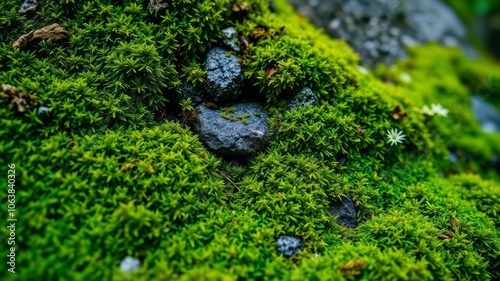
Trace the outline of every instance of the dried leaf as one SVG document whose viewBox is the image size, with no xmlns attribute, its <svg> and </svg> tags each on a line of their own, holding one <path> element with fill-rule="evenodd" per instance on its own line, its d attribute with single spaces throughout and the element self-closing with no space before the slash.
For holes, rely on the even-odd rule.
<svg viewBox="0 0 500 281">
<path fill-rule="evenodd" d="M 456 218 L 452 217 L 451 216 L 450 222 L 453 230 L 455 230 L 459 228 L 459 224 Z"/>
<path fill-rule="evenodd" d="M 338 266 L 338 269 L 342 271 L 350 271 L 353 269 L 358 269 L 366 264 L 366 262 L 362 260 L 358 261 L 350 261 L 346 264 L 344 265 Z"/>
<path fill-rule="evenodd" d="M 437 234 L 438 238 L 443 239 L 450 239 L 450 237 L 448 235 L 444 234 Z"/>
<path fill-rule="evenodd" d="M 392 112 L 392 118 L 396 120 L 401 119 L 407 118 L 408 116 L 408 114 L 402 112 L 399 106 L 396 106 Z"/>
<path fill-rule="evenodd" d="M 136 167 L 137 166 L 137 162 L 139 161 L 135 160 L 132 160 L 132 161 L 122 166 L 120 169 L 121 172 L 124 172 L 133 167 Z"/>
<path fill-rule="evenodd" d="M 276 68 L 273 67 L 269 69 L 266 72 L 266 77 L 265 75 L 266 80 L 270 79 L 271 77 L 277 73 L 277 72 Z"/>
</svg>

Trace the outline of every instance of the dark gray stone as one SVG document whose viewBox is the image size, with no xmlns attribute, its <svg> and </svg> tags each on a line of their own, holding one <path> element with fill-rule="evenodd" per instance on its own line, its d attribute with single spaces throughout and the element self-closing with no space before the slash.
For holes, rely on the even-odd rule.
<svg viewBox="0 0 500 281">
<path fill-rule="evenodd" d="M 18 11 L 20 14 L 24 14 L 35 10 L 38 4 L 36 0 L 26 0 L 22 5 Z"/>
<path fill-rule="evenodd" d="M 311 89 L 306 87 L 307 88 L 304 88 L 300 91 L 295 94 L 290 101 L 289 106 L 288 104 L 288 109 L 296 109 L 300 107 L 304 107 L 308 105 L 310 106 L 314 106 L 319 104 L 319 100 L 317 96 L 315 95 Z"/>
<path fill-rule="evenodd" d="M 489 132 L 500 132 L 500 112 L 481 98 L 474 95 L 471 99 L 473 113 L 480 124 L 483 130 Z"/>
<path fill-rule="evenodd" d="M 351 195 L 348 194 L 344 199 L 340 201 L 332 202 L 332 205 L 330 207 L 330 213 L 336 216 L 338 216 L 337 221 L 338 224 L 343 225 L 347 227 L 353 228 L 357 226 L 356 223 L 356 212 L 354 204 L 352 200 Z"/>
<path fill-rule="evenodd" d="M 276 242 L 276 246 L 278 251 L 282 253 L 285 257 L 290 257 L 296 254 L 305 247 L 302 241 L 298 238 L 291 236 L 283 235 L 278 238 Z"/>
<path fill-rule="evenodd" d="M 266 120 L 268 116 L 266 111 L 263 106 L 257 103 L 239 103 L 228 107 L 234 110 L 234 113 L 225 112 L 220 109 L 211 109 L 201 105 L 196 108 L 197 115 L 197 119 L 193 124 L 194 131 L 198 134 L 201 141 L 210 149 L 218 153 L 225 155 L 247 155 L 255 153 L 265 148 L 270 139 L 269 129 Z"/>
<path fill-rule="evenodd" d="M 236 28 L 232 27 L 227 28 L 222 30 L 222 35 L 223 41 L 226 46 L 230 48 L 234 51 L 239 52 L 240 50 L 240 48 L 238 44 L 237 43 L 237 33 Z"/>
<path fill-rule="evenodd" d="M 189 98 L 191 99 L 191 104 L 194 108 L 195 107 L 199 105 L 203 102 L 203 95 L 204 95 L 203 91 L 187 83 L 183 84 L 183 89 L 180 97 L 180 101 L 181 103 Z"/>
<path fill-rule="evenodd" d="M 235 55 L 227 55 L 228 51 L 221 48 L 217 47 L 210 50 L 208 53 L 205 65 L 205 71 L 207 72 L 208 92 L 208 99 L 216 103 L 232 101 L 236 100 L 241 96 L 243 83 L 243 77 L 240 65 Z"/>
<path fill-rule="evenodd" d="M 306 14 L 313 23 L 319 27 L 323 27 L 332 36 L 336 38 L 344 38 L 360 55 L 363 63 L 373 68 L 378 63 L 392 64 L 396 59 L 404 59 L 406 55 L 405 48 L 413 45 L 436 41 L 446 46 L 458 46 L 468 55 L 473 58 L 477 57 L 476 52 L 467 41 L 464 28 L 459 19 L 448 6 L 438 0 L 320 0 L 292 0 L 288 1 L 302 14 Z"/>
</svg>

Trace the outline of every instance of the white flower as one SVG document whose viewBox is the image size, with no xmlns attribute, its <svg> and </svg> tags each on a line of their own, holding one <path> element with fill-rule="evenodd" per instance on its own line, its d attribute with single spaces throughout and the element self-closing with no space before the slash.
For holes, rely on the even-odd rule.
<svg viewBox="0 0 500 281">
<path fill-rule="evenodd" d="M 387 136 L 389 140 L 387 143 L 391 143 L 391 146 L 395 144 L 402 143 L 402 139 L 403 141 L 405 138 L 405 136 L 402 131 L 400 131 L 396 129 L 392 129 L 387 131 Z"/>
<path fill-rule="evenodd" d="M 435 114 L 445 117 L 447 116 L 448 112 L 448 110 L 440 105 L 441 104 L 432 104 L 431 109 L 432 113 Z"/>
<path fill-rule="evenodd" d="M 433 116 L 434 114 L 433 110 L 428 106 L 426 105 L 425 104 L 421 110 L 422 113 L 428 115 Z"/>
</svg>

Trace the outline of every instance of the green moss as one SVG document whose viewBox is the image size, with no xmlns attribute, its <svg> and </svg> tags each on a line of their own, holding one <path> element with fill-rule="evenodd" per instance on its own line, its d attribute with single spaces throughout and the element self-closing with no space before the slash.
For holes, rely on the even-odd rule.
<svg viewBox="0 0 500 281">
<path fill-rule="evenodd" d="M 499 278 L 500 235 L 498 228 L 500 178 L 490 166 L 491 157 L 499 154 L 500 135 L 482 132 L 470 109 L 469 97 L 474 94 L 486 96 L 498 107 L 497 84 L 500 73 L 493 62 L 470 62 L 457 51 L 431 45 L 410 49 L 408 60 L 364 74 L 357 71 L 358 57 L 345 42 L 331 39 L 292 11 L 284 0 L 276 0 L 277 14 L 269 13 L 267 0 L 172 1 L 158 19 L 148 15 L 144 1 L 94 1 L 40 3 L 35 14 L 19 16 L 17 2 L 0 1 L 0 32 L 0 82 L 28 92 L 39 105 L 50 107 L 49 116 L 37 116 L 37 107 L 21 114 L 1 99 L 0 114 L 0 159 L 16 164 L 17 236 L 17 270 L 14 280 L 172 280 L 240 280 L 247 279 L 322 280 L 327 279 L 350 280 L 494 280 Z M 270 129 L 273 136 L 268 148 L 245 166 L 226 161 L 206 151 L 196 137 L 180 124 L 160 121 L 180 94 L 183 82 L 205 87 L 203 60 L 209 48 L 220 43 L 220 29 L 236 25 L 242 49 L 238 54 L 246 79 L 268 103 Z M 12 44 L 20 35 L 57 21 L 72 34 L 67 42 L 43 41 L 26 50 L 12 50 Z M 357 210 L 357 228 L 351 229 L 336 224 L 336 217 L 329 212 L 330 204 L 350 194 Z M 303 239 L 306 248 L 288 260 L 275 250 L 275 240 L 281 235 L 293 235 Z M 311 88 L 319 97 L 319 106 L 286 110 L 287 97 L 305 87 Z M 142 260 L 141 269 L 128 275 L 119 270 L 119 262 L 128 254 Z M 420 109 L 436 102 L 449 109 L 448 117 L 426 115 Z M 387 144 L 387 130 L 395 128 L 404 132 L 406 139 L 395 147 Z M 252 114 L 236 115 L 236 108 L 221 108 L 223 118 L 246 123 Z M 181 104 L 183 122 L 195 116 L 189 99 Z M 448 163 L 447 153 L 457 153 L 458 163 Z M 0 165 L 0 174 L 7 175 L 7 165 Z M 2 193 L 0 200 L 6 203 L 8 193 Z"/>
</svg>

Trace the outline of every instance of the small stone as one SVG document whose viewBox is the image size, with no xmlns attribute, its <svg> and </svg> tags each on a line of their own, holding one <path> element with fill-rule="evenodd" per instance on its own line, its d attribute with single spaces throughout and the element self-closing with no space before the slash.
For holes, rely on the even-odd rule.
<svg viewBox="0 0 500 281">
<path fill-rule="evenodd" d="M 356 227 L 356 211 L 350 194 L 348 194 L 343 200 L 339 201 L 332 202 L 332 204 L 330 207 L 330 213 L 333 215 L 338 216 L 337 220 L 337 224 L 352 228 Z"/>
<path fill-rule="evenodd" d="M 22 49 L 27 47 L 30 45 L 34 44 L 43 40 L 50 40 L 56 42 L 61 41 L 67 39 L 69 35 L 68 31 L 56 23 L 49 26 L 46 26 L 38 30 L 32 31 L 28 33 L 23 35 L 17 40 L 13 44 L 13 50 L 20 48 Z"/>
<path fill-rule="evenodd" d="M 453 153 L 449 153 L 448 156 L 449 161 L 454 164 L 456 164 L 458 160 L 458 159 L 457 155 Z"/>
<path fill-rule="evenodd" d="M 230 28 L 223 29 L 222 32 L 223 41 L 226 46 L 237 52 L 241 51 L 240 50 L 240 48 L 238 44 L 237 43 L 237 32 L 235 28 L 233 27 L 228 27 Z"/>
<path fill-rule="evenodd" d="M 300 107 L 304 107 L 308 105 L 313 106 L 314 106 L 319 104 L 319 100 L 317 96 L 315 95 L 311 89 L 306 87 L 294 95 L 290 102 L 288 106 L 288 109 L 296 109 Z"/>
<path fill-rule="evenodd" d="M 228 55 L 228 50 L 217 47 L 208 52 L 204 70 L 207 72 L 208 92 L 208 98 L 212 101 L 217 103 L 222 102 L 229 102 L 237 99 L 242 95 L 243 77 L 241 67 L 236 56 L 234 55 Z"/>
<path fill-rule="evenodd" d="M 120 268 L 124 273 L 128 274 L 137 270 L 140 268 L 141 264 L 140 260 L 130 256 L 126 256 L 121 262 L 120 264 Z"/>
<path fill-rule="evenodd" d="M 278 251 L 282 253 L 285 257 L 290 257 L 296 254 L 305 247 L 302 241 L 298 238 L 290 236 L 284 235 L 278 238 L 276 242 L 276 246 Z"/>
<path fill-rule="evenodd" d="M 197 117 L 193 124 L 193 129 L 199 136 L 200 140 L 204 143 L 206 147 L 220 154 L 233 156 L 240 155 L 250 155 L 258 152 L 264 149 L 267 145 L 270 139 L 270 135 L 268 125 L 266 121 L 268 115 L 263 105 L 256 103 L 251 102 L 235 104 L 226 108 L 212 109 L 202 105 L 198 106 L 195 110 L 197 113 Z"/>
<path fill-rule="evenodd" d="M 166 0 L 150 0 L 148 6 L 148 10 L 151 15 L 155 17 L 158 17 L 158 12 L 164 10 L 169 7 L 168 1 Z"/>
<path fill-rule="evenodd" d="M 35 10 L 38 4 L 36 0 L 26 0 L 22 5 L 18 11 L 20 14 L 24 14 Z"/>
<path fill-rule="evenodd" d="M 48 115 L 49 113 L 49 108 L 44 106 L 40 106 L 38 109 L 37 113 L 39 116 L 42 115 Z"/>
</svg>

